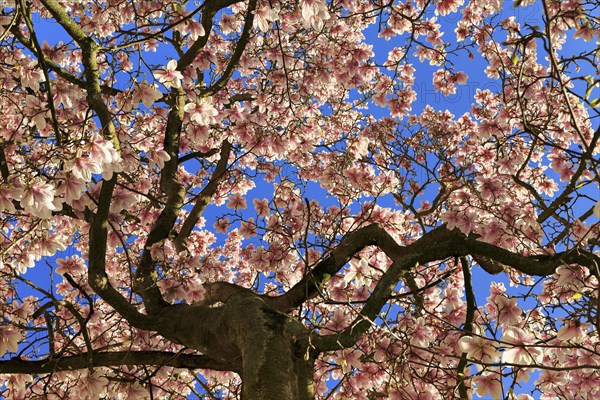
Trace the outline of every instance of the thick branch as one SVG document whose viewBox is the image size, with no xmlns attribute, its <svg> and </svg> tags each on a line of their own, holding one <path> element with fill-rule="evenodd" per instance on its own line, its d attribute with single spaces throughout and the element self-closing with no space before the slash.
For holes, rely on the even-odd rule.
<svg viewBox="0 0 600 400">
<path fill-rule="evenodd" d="M 215 14 L 222 9 L 240 2 L 242 0 L 215 0 L 207 3 L 205 10 L 202 13 L 202 19 L 201 23 L 205 31 L 205 35 L 199 38 L 190 46 L 188 50 L 178 61 L 178 69 L 182 71 L 186 67 L 192 63 L 202 49 L 206 44 L 212 28 L 212 21 Z"/>
<path fill-rule="evenodd" d="M 112 195 L 116 180 L 116 175 L 109 181 L 103 181 L 99 199 L 98 209 L 90 226 L 88 281 L 93 290 L 99 295 L 135 327 L 142 329 L 153 329 L 153 323 L 149 317 L 141 313 L 124 297 L 114 288 L 110 284 L 105 268 L 105 261 L 107 246 L 107 241 L 108 217 Z"/>
<path fill-rule="evenodd" d="M 327 281 L 336 273 L 356 254 L 367 246 L 376 245 L 383 250 L 390 259 L 395 260 L 403 256 L 410 255 L 417 243 L 434 241 L 450 234 L 445 228 L 439 228 L 429 233 L 414 244 L 405 247 L 401 246 L 378 224 L 373 224 L 368 226 L 361 228 L 345 237 L 340 242 L 327 257 L 322 260 L 299 282 L 284 295 L 268 300 L 271 306 L 281 311 L 286 312 L 299 306 L 305 301 L 316 296 Z"/>
<path fill-rule="evenodd" d="M 4 151 L 4 145 L 0 146 L 0 175 L 2 178 L 3 182 L 8 182 L 8 180 L 10 173 Z"/>
<path fill-rule="evenodd" d="M 172 105 L 168 115 L 163 146 L 170 158 L 165 164 L 161 172 L 160 188 L 167 194 L 166 204 L 147 237 L 142 256 L 135 274 L 134 290 L 141 296 L 148 313 L 153 314 L 166 305 L 154 278 L 155 264 L 150 252 L 151 246 L 164 240 L 168 237 L 176 221 L 179 212 L 184 202 L 185 190 L 178 179 L 178 163 L 179 143 L 184 114 L 185 97 L 182 88 L 174 88 L 171 93 Z"/>
<path fill-rule="evenodd" d="M 57 0 L 40 0 L 40 1 L 56 20 L 78 44 L 83 48 L 90 39 L 86 34 L 79 24 L 72 20 L 66 12 L 64 7 L 59 4 Z"/>
<path fill-rule="evenodd" d="M 199 303 L 195 303 L 195 305 L 202 305 L 209 306 L 218 303 L 224 303 L 233 295 L 240 292 L 257 295 L 250 289 L 226 282 L 208 282 L 203 284 L 205 291 L 203 300 Z"/>
<path fill-rule="evenodd" d="M 600 127 L 598 127 L 595 132 L 588 148 L 581 158 L 579 166 L 571 178 L 567 186 L 563 191 L 538 217 L 538 222 L 542 223 L 550 217 L 553 216 L 560 206 L 567 204 L 569 196 L 576 190 L 578 181 L 581 176 L 587 169 L 586 159 L 591 159 L 597 144 L 598 140 L 600 140 Z"/>
<path fill-rule="evenodd" d="M 214 148 L 206 152 L 196 151 L 187 154 L 179 158 L 178 161 L 180 164 L 186 161 L 198 158 L 207 158 L 212 156 L 219 152 L 219 148 Z"/>
<path fill-rule="evenodd" d="M 248 5 L 248 7 L 242 34 L 241 34 L 240 38 L 236 44 L 236 48 L 230 58 L 227 66 L 221 77 L 212 85 L 204 90 L 202 94 L 207 94 L 211 95 L 216 93 L 225 86 L 233 74 L 250 38 L 250 33 L 252 29 L 254 20 L 254 11 L 257 4 L 257 0 L 251 0 Z"/>
<path fill-rule="evenodd" d="M 472 285 L 472 280 L 469 263 L 466 257 L 461 257 L 460 260 L 463 276 L 465 288 L 465 294 L 467 307 L 465 321 L 463 328 L 465 332 L 472 333 L 473 329 L 473 323 L 476 307 L 476 303 Z M 457 367 L 458 389 L 461 398 L 468 398 L 468 391 L 464 381 L 465 370 L 468 362 L 466 353 L 462 353 L 461 358 Z"/>
<path fill-rule="evenodd" d="M 471 254 L 476 259 L 482 256 L 495 266 L 510 267 L 529 275 L 547 276 L 555 272 L 558 266 L 566 264 L 577 264 L 590 267 L 600 264 L 600 257 L 585 251 L 576 249 L 550 256 L 524 256 L 478 240 L 473 237 L 466 237 L 456 230 L 449 231 L 443 226 L 432 231 L 408 246 L 399 246 L 379 225 L 370 225 L 351 234 L 345 238 L 329 257 L 319 263 L 311 275 L 306 277 L 287 294 L 271 300 L 276 307 L 292 307 L 303 301 L 302 292 L 307 300 L 326 282 L 325 277 L 336 273 L 352 256 L 368 245 L 377 245 L 394 261 L 391 267 L 385 272 L 356 318 L 347 328 L 333 335 L 322 336 L 316 333 L 312 334 L 311 343 L 317 352 L 337 350 L 352 346 L 372 325 L 383 307 L 389 300 L 397 283 L 404 275 L 417 265 L 446 259 L 450 257 L 463 257 Z M 292 293 L 289 298 L 285 297 Z"/>
<path fill-rule="evenodd" d="M 143 329 L 152 329 L 153 325 L 149 317 L 141 313 L 123 296 L 114 288 L 110 284 L 105 268 L 106 260 L 108 221 L 113 192 L 118 177 L 114 173 L 111 179 L 103 181 L 98 201 L 98 208 L 90 226 L 88 279 L 90 287 L 134 326 Z M 120 151 L 120 146 L 112 116 L 102 98 L 101 92 L 99 70 L 97 61 L 98 45 L 92 38 L 88 37 L 78 24 L 70 18 L 64 9 L 54 0 L 42 0 L 42 4 L 46 7 L 57 21 L 76 41 L 81 47 L 88 104 L 95 112 L 101 124 L 103 136 L 112 142 L 115 150 Z"/>
<path fill-rule="evenodd" d="M 110 367 L 143 365 L 166 366 L 189 369 L 209 369 L 223 371 L 232 371 L 232 366 L 226 363 L 220 362 L 203 355 L 180 354 L 171 352 L 149 351 L 123 351 L 119 352 L 99 353 L 90 354 L 86 353 L 76 356 L 68 356 L 55 359 L 49 358 L 38 360 L 25 360 L 18 358 L 0 361 L 0 374 L 46 374 L 64 370 L 86 369 L 90 367 Z"/>
<path fill-rule="evenodd" d="M 461 249 L 454 236 L 447 229 L 441 228 L 433 231 L 408 246 L 402 248 L 404 253 L 392 258 L 394 262 L 389 269 L 385 272 L 361 310 L 359 314 L 349 326 L 336 334 L 324 336 L 313 333 L 311 341 L 317 352 L 337 350 L 350 347 L 369 329 L 392 294 L 399 280 L 417 265 L 447 258 L 452 255 L 456 255 Z M 378 243 L 379 248 L 383 247 Z"/>
<path fill-rule="evenodd" d="M 596 265 L 600 265 L 600 257 L 586 251 L 579 249 L 574 249 L 556 254 L 551 256 L 541 255 L 524 256 L 485 242 L 480 241 L 473 238 L 466 238 L 464 241 L 469 253 L 476 261 L 483 260 L 489 265 L 487 269 L 492 266 L 497 269 L 493 272 L 487 271 L 494 274 L 510 267 L 531 276 L 547 276 L 553 274 L 560 265 L 571 264 L 577 264 L 591 268 Z"/>
<path fill-rule="evenodd" d="M 232 146 L 226 139 L 222 144 L 220 155 L 220 158 L 212 175 L 208 183 L 196 198 L 196 202 L 182 226 L 177 237 L 174 241 L 177 251 L 182 251 L 185 247 L 185 243 L 201 215 L 217 190 L 218 186 L 222 179 L 226 171 L 230 151 Z"/>
</svg>

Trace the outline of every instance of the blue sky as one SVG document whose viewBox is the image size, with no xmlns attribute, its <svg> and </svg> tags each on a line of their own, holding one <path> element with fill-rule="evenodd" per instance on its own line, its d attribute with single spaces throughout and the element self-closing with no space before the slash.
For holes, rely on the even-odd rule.
<svg viewBox="0 0 600 400">
<path fill-rule="evenodd" d="M 433 67 L 415 60 L 414 63 L 417 68 L 415 88 L 417 92 L 417 100 L 413 105 L 413 112 L 417 113 L 427 105 L 442 110 L 447 109 L 452 112 L 455 116 L 459 116 L 470 109 L 472 102 L 472 98 L 477 88 L 487 88 L 493 91 L 500 90 L 499 81 L 490 80 L 483 72 L 482 66 L 484 61 L 475 53 L 474 61 L 462 56 L 454 61 L 456 68 L 464 71 L 470 76 L 466 85 L 458 87 L 456 94 L 446 97 L 434 91 L 430 75 L 439 67 Z M 489 294 L 489 286 L 492 281 L 504 282 L 508 288 L 510 283 L 502 275 L 490 276 L 479 268 L 474 268 L 473 273 L 475 285 L 475 292 L 479 306 L 485 304 L 485 299 Z M 518 21 L 534 26 L 542 24 L 540 4 L 536 3 L 526 8 L 512 8 L 512 2 L 507 1 L 506 15 L 514 15 Z M 393 39 L 389 42 L 377 37 L 377 28 L 374 24 L 367 32 L 367 41 L 373 44 L 377 62 L 383 62 L 389 50 L 397 44 Z M 67 39 L 55 25 L 38 21 L 33 22 L 39 24 L 40 30 L 38 34 L 40 40 L 54 42 Z M 41 262 L 35 267 L 29 270 L 25 277 L 41 284 L 48 283 L 49 278 L 61 280 L 56 274 L 52 275 L 45 263 Z M 256 188 L 249 193 L 250 198 L 259 197 L 271 198 L 272 194 L 272 185 L 264 182 L 256 182 Z M 322 203 L 334 203 L 334 199 L 326 197 L 325 192 L 315 184 L 311 184 L 306 194 L 317 199 Z M 453 41 L 451 28 L 456 21 L 457 15 L 453 14 L 448 16 L 439 18 L 446 33 L 445 41 Z M 211 226 L 215 217 L 223 212 L 223 207 L 209 207 L 205 214 L 207 228 Z M 148 53 L 154 63 L 166 63 L 171 54 L 164 53 Z M 58 258 L 78 253 L 73 248 L 69 248 L 46 260 L 51 264 Z M 372 106 L 366 111 L 376 116 L 387 116 L 387 111 L 375 106 Z M 389 196 L 382 202 L 389 206 L 393 206 L 393 199 Z M 533 377 L 524 391 L 529 391 L 535 379 Z M 250 200 L 248 213 L 249 217 L 253 213 Z M 217 235 L 219 240 L 224 240 L 225 235 Z"/>
</svg>

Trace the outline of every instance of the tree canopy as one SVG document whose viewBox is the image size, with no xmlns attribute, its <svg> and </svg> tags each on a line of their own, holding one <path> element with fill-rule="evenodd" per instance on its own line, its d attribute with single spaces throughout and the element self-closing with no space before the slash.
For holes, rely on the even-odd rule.
<svg viewBox="0 0 600 400">
<path fill-rule="evenodd" d="M 596 399 L 600 394 L 600 242 L 599 159 L 600 5 L 594 0 L 465 1 L 461 0 L 211 0 L 177 1 L 5 0 L 0 3 L 0 350 L 1 397 L 8 399 L 186 399 L 442 399 L 480 397 L 514 399 Z M 460 103 L 430 101 L 460 95 Z"/>
</svg>

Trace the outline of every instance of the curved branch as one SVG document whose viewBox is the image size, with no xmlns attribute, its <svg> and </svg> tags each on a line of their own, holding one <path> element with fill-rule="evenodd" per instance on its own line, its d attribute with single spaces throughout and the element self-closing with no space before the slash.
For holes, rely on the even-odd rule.
<svg viewBox="0 0 600 400">
<path fill-rule="evenodd" d="M 180 164 L 186 161 L 198 158 L 207 158 L 212 156 L 219 152 L 219 148 L 214 148 L 206 152 L 199 151 L 195 151 L 187 154 L 179 158 L 178 161 Z"/>
<path fill-rule="evenodd" d="M 269 304 L 274 308 L 283 312 L 287 312 L 299 306 L 305 301 L 316 296 L 327 281 L 336 273 L 356 254 L 367 246 L 376 245 L 385 252 L 390 259 L 395 260 L 409 255 L 414 252 L 416 248 L 428 244 L 435 245 L 435 242 L 454 235 L 444 228 L 437 228 L 410 245 L 401 247 L 388 232 L 378 224 L 373 224 L 361 228 L 343 238 L 327 257 L 322 260 L 299 282 L 285 294 L 268 300 Z"/>
<path fill-rule="evenodd" d="M 141 258 L 135 275 L 134 290 L 141 296 L 148 313 L 155 314 L 167 304 L 164 300 L 156 283 L 155 272 L 155 262 L 152 258 L 150 250 L 151 246 L 168 238 L 177 218 L 179 212 L 183 206 L 185 197 L 185 190 L 178 179 L 178 158 L 180 136 L 183 124 L 185 97 L 182 88 L 173 88 L 171 94 L 172 104 L 168 115 L 163 146 L 170 157 L 161 171 L 160 182 L 160 187 L 167 196 L 166 204 L 153 226 L 146 240 Z"/>
<path fill-rule="evenodd" d="M 450 257 L 463 257 L 471 254 L 476 260 L 483 257 L 496 268 L 510 267 L 529 275 L 546 276 L 553 274 L 558 266 L 566 264 L 577 264 L 589 267 L 600 265 L 600 257 L 579 249 L 574 249 L 551 256 L 538 255 L 526 256 L 518 254 L 491 244 L 479 241 L 475 236 L 467 237 L 456 230 L 450 231 L 444 226 L 439 227 L 407 246 L 401 246 L 394 242 L 392 237 L 378 225 L 374 224 L 360 229 L 344 238 L 330 256 L 319 263 L 312 272 L 286 294 L 271 300 L 273 305 L 282 309 L 299 305 L 302 301 L 310 298 L 316 294 L 318 289 L 327 281 L 327 277 L 335 273 L 355 254 L 368 245 L 377 245 L 394 262 L 383 275 L 354 321 L 346 328 L 335 334 L 323 336 L 312 332 L 310 342 L 317 352 L 338 350 L 350 347 L 364 334 L 374 322 L 383 307 L 389 300 L 397 283 L 403 276 L 417 265 L 446 259 Z"/>
<path fill-rule="evenodd" d="M 559 266 L 567 264 L 578 264 L 589 268 L 600 265 L 600 257 L 584 250 L 576 248 L 550 256 L 548 255 L 538 255 L 524 256 L 485 242 L 470 237 L 464 239 L 468 252 L 481 265 L 480 261 L 488 266 L 483 268 L 490 273 L 497 273 L 508 268 L 512 268 L 531 276 L 548 276 L 554 273 Z M 496 268 L 493 272 L 488 271 L 488 268 Z"/>
<path fill-rule="evenodd" d="M 202 21 L 201 23 L 205 31 L 205 35 L 199 38 L 190 46 L 188 50 L 178 61 L 178 70 L 183 71 L 187 66 L 191 64 L 202 49 L 206 44 L 212 28 L 212 20 L 218 11 L 224 8 L 240 2 L 241 0 L 214 0 L 207 3 L 206 7 L 202 14 Z"/>
<path fill-rule="evenodd" d="M 228 159 L 232 145 L 226 140 L 224 140 L 221 147 L 220 158 L 212 175 L 208 183 L 198 195 L 196 199 L 196 202 L 183 224 L 174 243 L 177 251 L 182 251 L 185 247 L 185 243 L 206 207 L 216 192 L 219 185 L 226 172 Z"/>
<path fill-rule="evenodd" d="M 257 0 L 251 0 L 248 5 L 243 31 L 237 43 L 234 51 L 225 70 L 220 78 L 214 84 L 202 91 L 202 95 L 213 95 L 223 88 L 229 80 L 233 74 L 250 38 L 250 33 L 253 26 L 254 16 L 254 11 L 257 4 Z"/>
<path fill-rule="evenodd" d="M 403 248 L 403 253 L 392 259 L 395 261 L 383 275 L 377 284 L 355 320 L 346 328 L 336 334 L 323 336 L 312 332 L 310 342 L 318 352 L 338 350 L 350 347 L 369 329 L 392 294 L 399 280 L 417 265 L 447 258 L 464 249 L 456 240 L 456 236 L 444 228 L 439 228 L 422 237 L 410 245 Z M 383 250 L 382 245 L 377 245 Z"/>
<path fill-rule="evenodd" d="M 598 127 L 593 136 L 589 146 L 581 157 L 582 161 L 562 193 L 538 216 L 538 222 L 541 223 L 553 216 L 560 206 L 568 203 L 568 198 L 576 189 L 579 179 L 587 169 L 586 159 L 591 159 L 595 150 L 597 144 L 600 139 L 600 127 Z M 581 144 L 585 144 L 584 140 Z"/>
<path fill-rule="evenodd" d="M 90 224 L 88 280 L 93 290 L 134 326 L 141 329 L 152 329 L 153 325 L 152 320 L 146 315 L 142 314 L 120 293 L 110 285 L 108 276 L 105 269 L 110 206 L 117 179 L 117 174 L 113 174 L 112 179 L 103 181 L 98 201 L 97 211 Z M 98 45 L 92 38 L 88 37 L 80 26 L 70 18 L 62 6 L 55 0 L 41 0 L 43 4 L 57 21 L 80 46 L 82 51 L 82 62 L 84 66 L 85 86 L 89 106 L 96 114 L 100 122 L 104 137 L 112 142 L 115 150 L 120 152 L 120 145 L 111 113 L 102 98 L 100 84 L 99 68 L 97 63 Z"/>
<path fill-rule="evenodd" d="M 463 328 L 465 332 L 472 333 L 473 329 L 473 323 L 476 307 L 476 302 L 472 285 L 472 277 L 470 271 L 471 267 L 466 257 L 461 257 L 460 260 L 463 276 L 465 288 L 466 305 L 467 305 L 465 321 Z M 457 369 L 458 389 L 461 398 L 468 398 L 468 391 L 464 381 L 465 371 L 468 362 L 466 353 L 462 353 Z"/>
<path fill-rule="evenodd" d="M 0 361 L 0 374 L 46 374 L 64 370 L 86 369 L 90 367 L 109 367 L 143 365 L 166 366 L 189 369 L 208 369 L 222 371 L 230 371 L 235 370 L 233 365 L 214 360 L 204 355 L 197 355 L 155 351 L 123 351 L 119 352 L 97 353 L 85 353 L 75 356 L 68 356 L 55 359 L 51 358 L 46 358 L 39 360 L 27 360 L 16 358 Z"/>
</svg>

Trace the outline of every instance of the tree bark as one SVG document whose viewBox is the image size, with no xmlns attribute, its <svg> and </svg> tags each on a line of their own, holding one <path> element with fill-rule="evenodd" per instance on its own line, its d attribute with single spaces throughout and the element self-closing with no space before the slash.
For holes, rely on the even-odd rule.
<svg viewBox="0 0 600 400">
<path fill-rule="evenodd" d="M 160 318 L 160 333 L 169 339 L 200 351 L 217 362 L 231 365 L 233 370 L 239 373 L 242 379 L 242 400 L 305 400 L 314 399 L 314 363 L 316 355 L 310 350 L 308 341 L 309 331 L 302 324 L 291 317 L 272 308 L 259 296 L 251 292 L 241 291 L 230 296 L 223 305 L 216 307 L 180 305 L 168 307 Z"/>
</svg>

